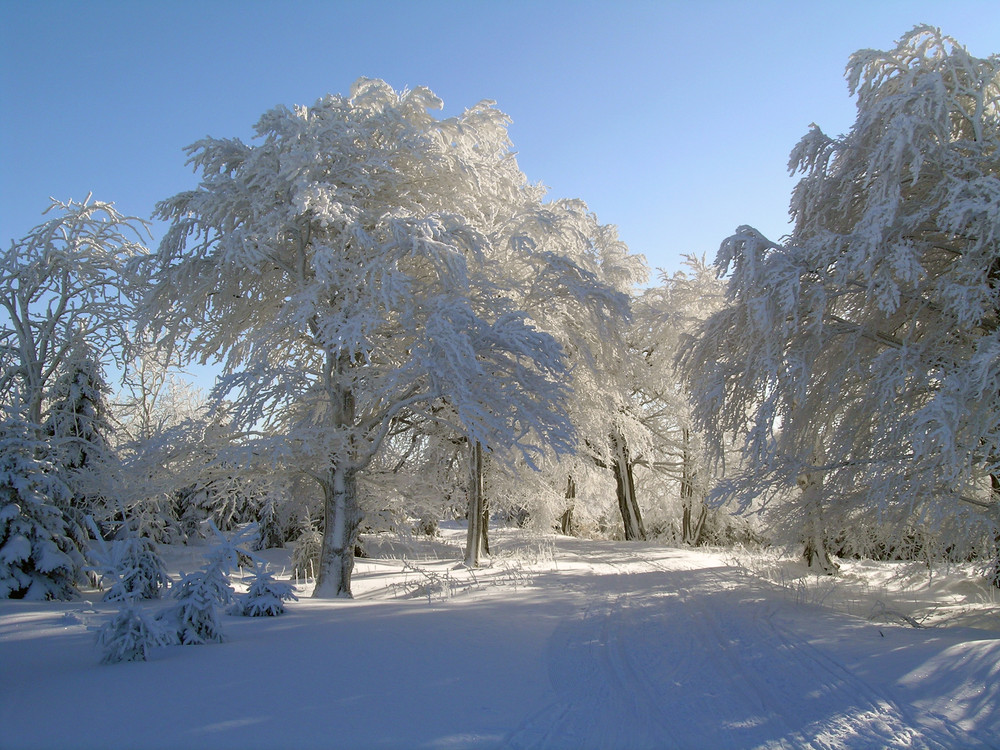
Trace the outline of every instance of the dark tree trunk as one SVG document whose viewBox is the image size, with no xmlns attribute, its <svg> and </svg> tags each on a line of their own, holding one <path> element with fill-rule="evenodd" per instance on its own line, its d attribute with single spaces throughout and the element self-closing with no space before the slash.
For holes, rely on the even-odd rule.
<svg viewBox="0 0 1000 750">
<path fill-rule="evenodd" d="M 572 476 L 568 476 L 567 487 L 565 496 L 567 501 L 567 507 L 560 519 L 560 530 L 563 535 L 572 535 L 573 525 L 573 511 L 575 506 L 576 490 L 575 482 Z"/>
<path fill-rule="evenodd" d="M 697 520 L 693 519 L 696 471 L 692 465 L 692 458 L 690 450 L 690 437 L 688 428 L 684 428 L 683 435 L 682 470 L 681 488 L 682 510 L 682 542 L 691 546 L 696 546 L 701 543 L 703 529 L 708 513 L 708 509 L 704 502 L 700 502 Z"/>
<path fill-rule="evenodd" d="M 636 500 L 632 465 L 626 440 L 622 434 L 616 431 L 610 435 L 610 444 L 612 451 L 611 463 L 616 482 L 616 492 L 623 523 L 625 539 L 629 541 L 636 540 L 644 540 L 646 535 L 639 507 Z"/>
<path fill-rule="evenodd" d="M 479 442 L 474 442 L 470 449 L 470 476 L 467 517 L 468 523 L 465 565 L 471 568 L 479 567 L 481 554 L 489 554 L 488 539 L 488 507 L 485 495 L 484 468 L 484 460 L 482 446 Z"/>
</svg>

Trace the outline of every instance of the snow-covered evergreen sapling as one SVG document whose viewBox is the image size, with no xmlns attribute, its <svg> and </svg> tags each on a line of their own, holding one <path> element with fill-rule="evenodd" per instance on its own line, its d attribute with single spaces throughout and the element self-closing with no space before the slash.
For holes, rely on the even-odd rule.
<svg viewBox="0 0 1000 750">
<path fill-rule="evenodd" d="M 266 564 L 258 563 L 255 567 L 251 583 L 246 594 L 239 596 L 233 609 L 235 614 L 252 617 L 267 616 L 276 616 L 284 613 L 284 600 L 298 601 L 293 592 L 293 587 L 291 583 L 275 580 L 272 574 L 266 570 Z"/>
<path fill-rule="evenodd" d="M 102 663 L 109 664 L 127 661 L 147 661 L 150 649 L 176 644 L 178 637 L 174 629 L 147 613 L 137 606 L 135 596 L 127 594 L 122 596 L 117 614 L 109 621 L 102 625 L 97 634 L 97 645 L 103 652 Z M 111 587 L 121 589 L 119 580 Z"/>
<path fill-rule="evenodd" d="M 101 537 L 95 523 L 88 517 L 87 522 L 96 539 L 90 553 L 103 582 L 111 582 L 104 596 L 104 601 L 123 601 L 130 598 L 145 599 L 159 599 L 161 589 L 169 587 L 169 578 L 164 564 L 150 539 L 131 529 L 123 539 L 114 540 L 109 546 Z"/>
<path fill-rule="evenodd" d="M 210 527 L 219 542 L 206 556 L 206 563 L 201 570 L 183 576 L 181 580 L 172 590 L 178 603 L 163 616 L 174 620 L 178 639 L 182 645 L 195 645 L 214 642 L 220 642 L 224 639 L 221 626 L 218 620 L 218 607 L 231 603 L 236 598 L 228 576 L 237 565 L 241 554 L 253 558 L 244 546 L 257 532 L 255 525 L 250 525 L 228 541 L 210 520 Z"/>
<path fill-rule="evenodd" d="M 73 599 L 77 593 L 75 586 L 83 561 L 77 546 L 66 534 L 66 522 L 58 506 L 66 498 L 68 491 L 49 463 L 43 459 L 45 447 L 32 426 L 19 420 L 0 422 L 0 598 L 22 598 L 34 600 Z"/>
</svg>

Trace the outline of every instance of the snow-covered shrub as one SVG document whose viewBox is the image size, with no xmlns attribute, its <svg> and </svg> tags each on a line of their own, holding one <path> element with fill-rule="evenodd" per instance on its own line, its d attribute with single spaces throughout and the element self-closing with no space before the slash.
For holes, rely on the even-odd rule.
<svg viewBox="0 0 1000 750">
<path fill-rule="evenodd" d="M 275 580 L 272 574 L 266 570 L 265 565 L 258 565 L 254 571 L 253 578 L 246 594 L 239 596 L 233 610 L 235 614 L 254 617 L 265 616 L 275 616 L 285 613 L 283 601 L 290 600 L 297 601 L 292 584 Z"/>
<path fill-rule="evenodd" d="M 174 597 L 178 600 L 176 605 L 163 616 L 164 621 L 173 621 L 178 641 L 184 645 L 195 645 L 213 642 L 221 642 L 223 638 L 222 628 L 218 620 L 218 606 L 227 604 L 232 600 L 234 593 L 228 579 L 228 572 L 224 571 L 217 563 L 209 563 L 204 569 L 185 575 L 173 590 Z"/>
<path fill-rule="evenodd" d="M 131 597 L 125 597 L 116 615 L 99 629 L 96 642 L 103 652 L 102 663 L 109 664 L 127 661 L 146 661 L 150 649 L 177 643 L 177 636 L 173 629 L 165 626 L 162 622 L 142 611 Z"/>
<path fill-rule="evenodd" d="M 142 599 L 152 599 L 159 598 L 161 590 L 169 585 L 169 579 L 163 562 L 149 538 L 133 534 L 121 539 L 113 541 L 110 546 L 98 537 L 91 552 L 91 557 L 96 561 L 96 568 L 105 583 L 111 582 L 104 596 L 104 601 L 122 601 L 133 598 Z M 91 520 L 91 531 L 97 535 L 98 530 Z"/>
<path fill-rule="evenodd" d="M 206 565 L 200 570 L 183 576 L 180 582 L 173 587 L 172 592 L 178 603 L 163 615 L 164 620 L 173 620 L 178 640 L 183 645 L 193 645 L 223 641 L 223 634 L 218 619 L 218 608 L 233 602 L 235 594 L 229 580 L 230 571 L 238 565 L 241 556 L 251 556 L 242 546 L 258 532 L 255 525 L 248 526 L 228 541 L 211 521 L 210 526 L 219 543 L 206 554 Z"/>
<path fill-rule="evenodd" d="M 65 519 L 58 506 L 69 495 L 66 486 L 54 473 L 51 465 L 41 457 L 46 449 L 30 425 L 15 419 L 0 424 L 0 598 L 22 598 L 35 600 L 72 599 L 78 594 L 75 585 L 82 569 L 83 559 L 75 543 L 67 536 Z"/>
<path fill-rule="evenodd" d="M 294 543 L 291 560 L 294 576 L 303 578 L 314 577 L 319 568 L 319 561 L 322 548 L 322 536 L 317 529 L 310 527 L 303 532 Z"/>
</svg>

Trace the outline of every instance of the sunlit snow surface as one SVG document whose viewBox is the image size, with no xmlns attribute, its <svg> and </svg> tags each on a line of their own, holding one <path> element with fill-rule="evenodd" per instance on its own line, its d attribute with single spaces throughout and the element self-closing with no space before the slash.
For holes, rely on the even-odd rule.
<svg viewBox="0 0 1000 750">
<path fill-rule="evenodd" d="M 303 596 L 277 618 L 222 617 L 228 640 L 224 645 L 160 648 L 150 662 L 101 666 L 93 632 L 114 610 L 98 600 L 68 603 L 0 602 L 0 748 L 766 748 L 1000 747 L 1000 611 L 986 589 L 960 580 L 967 570 L 940 571 L 920 584 L 906 566 L 868 563 L 848 566 L 840 583 L 807 577 L 793 563 L 774 560 L 734 567 L 734 554 L 498 532 L 491 567 L 472 573 L 459 567 L 461 531 L 453 526 L 432 544 L 389 538 L 369 541 L 369 550 L 392 557 L 357 561 L 354 601 L 316 601 Z M 195 570 L 201 549 L 164 550 L 170 567 Z M 279 572 L 289 553 L 269 550 L 268 556 Z M 913 628 L 899 614 L 931 627 Z"/>
</svg>

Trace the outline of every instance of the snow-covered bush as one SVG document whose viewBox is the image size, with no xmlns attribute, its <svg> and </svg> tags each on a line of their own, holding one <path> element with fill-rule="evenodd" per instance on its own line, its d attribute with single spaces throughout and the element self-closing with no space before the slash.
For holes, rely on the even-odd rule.
<svg viewBox="0 0 1000 750">
<path fill-rule="evenodd" d="M 229 580 L 229 573 L 239 564 L 240 556 L 251 556 L 242 546 L 257 533 L 255 525 L 248 526 L 228 541 L 211 521 L 210 526 L 219 543 L 206 554 L 206 563 L 201 570 L 183 576 L 180 582 L 173 587 L 172 592 L 178 603 L 163 615 L 163 619 L 173 621 L 178 639 L 182 645 L 193 645 L 223 641 L 223 635 L 218 618 L 218 608 L 233 602 L 235 594 Z"/>
<path fill-rule="evenodd" d="M 165 626 L 162 622 L 142 611 L 135 603 L 132 597 L 125 597 L 116 615 L 99 629 L 96 642 L 103 652 L 102 663 L 109 664 L 127 661 L 146 661 L 151 648 L 176 644 L 177 636 L 173 629 Z"/>
<path fill-rule="evenodd" d="M 35 600 L 74 599 L 77 593 L 75 585 L 83 566 L 83 559 L 75 543 L 67 536 L 65 519 L 58 506 L 69 496 L 67 488 L 54 472 L 52 465 L 43 459 L 45 445 L 37 436 L 34 428 L 18 419 L 0 423 L 0 598 L 23 598 Z"/>
<path fill-rule="evenodd" d="M 98 536 L 91 551 L 91 557 L 96 563 L 95 567 L 105 583 L 111 582 L 104 596 L 104 601 L 123 601 L 127 599 L 152 599 L 159 598 L 161 590 L 169 585 L 169 579 L 163 562 L 150 539 L 136 534 L 131 534 L 122 539 L 113 541 L 110 546 Z M 98 530 L 91 520 L 91 531 L 97 536 Z"/>
<path fill-rule="evenodd" d="M 276 616 L 284 613 L 284 601 L 290 600 L 297 601 L 297 597 L 293 594 L 293 586 L 289 583 L 275 580 L 272 574 L 266 570 L 266 566 L 258 565 L 255 569 L 251 583 L 246 594 L 238 597 L 233 609 L 234 614 L 253 617 L 266 616 Z"/>
</svg>

